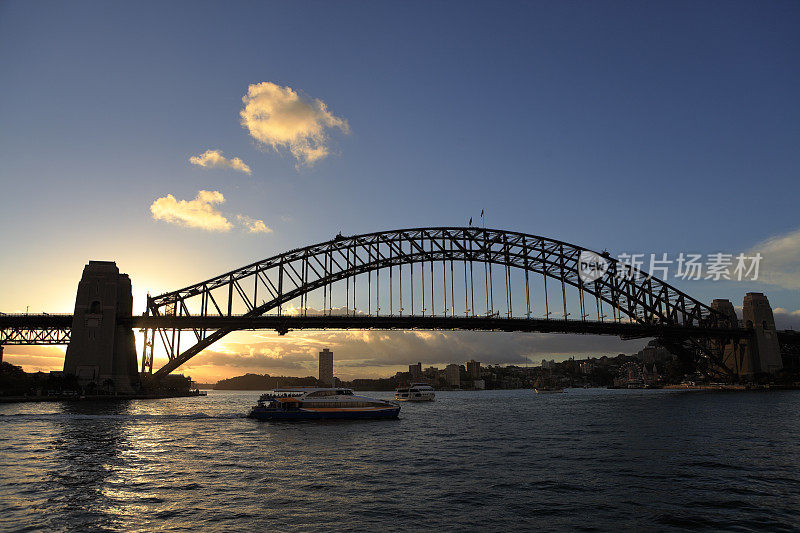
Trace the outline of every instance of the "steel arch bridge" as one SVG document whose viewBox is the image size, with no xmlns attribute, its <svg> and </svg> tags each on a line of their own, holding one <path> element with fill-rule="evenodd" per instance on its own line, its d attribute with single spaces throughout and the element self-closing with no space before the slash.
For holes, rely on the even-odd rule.
<svg viewBox="0 0 800 533">
<path fill-rule="evenodd" d="M 165 376 L 218 340 L 235 330 L 273 328 L 282 333 L 298 328 L 473 329 L 512 331 L 551 331 L 610 334 L 626 337 L 659 336 L 673 352 L 688 354 L 697 363 L 733 374 L 713 353 L 711 339 L 743 338 L 749 335 L 726 316 L 671 285 L 601 253 L 609 268 L 597 279 L 586 282 L 580 274 L 581 253 L 592 251 L 576 245 L 526 233 L 474 227 L 434 227 L 393 230 L 350 236 L 337 235 L 333 240 L 288 251 L 175 291 L 148 298 L 145 316 L 134 318 L 133 325 L 144 330 L 142 372 L 152 372 L 154 348 L 158 337 L 170 361 L 154 374 Z M 188 347 L 181 349 L 181 332 L 190 338 Z"/>
</svg>

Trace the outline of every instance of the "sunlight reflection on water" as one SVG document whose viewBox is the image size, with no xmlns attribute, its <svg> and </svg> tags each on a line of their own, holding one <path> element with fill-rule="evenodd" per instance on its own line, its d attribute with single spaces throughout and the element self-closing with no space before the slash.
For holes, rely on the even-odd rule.
<svg viewBox="0 0 800 533">
<path fill-rule="evenodd" d="M 435 403 L 403 405 L 400 420 L 302 423 L 264 423 L 243 418 L 258 392 L 212 391 L 208 397 L 94 404 L 0 404 L 0 530 L 134 530 L 138 529 L 236 531 L 258 529 L 360 529 L 463 528 L 560 530 L 592 526 L 599 529 L 762 528 L 790 530 L 800 525 L 800 476 L 796 467 L 800 438 L 799 392 L 720 394 L 655 391 L 572 390 L 562 395 L 537 396 L 531 391 L 439 392 Z"/>
</svg>

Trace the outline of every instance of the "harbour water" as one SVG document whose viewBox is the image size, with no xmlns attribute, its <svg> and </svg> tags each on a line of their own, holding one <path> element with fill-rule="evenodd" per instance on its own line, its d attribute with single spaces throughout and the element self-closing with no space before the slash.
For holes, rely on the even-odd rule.
<svg viewBox="0 0 800 533">
<path fill-rule="evenodd" d="M 76 403 L 0 404 L 0 530 L 235 531 L 280 530 L 541 530 L 798 530 L 800 521 L 800 391 L 734 393 L 646 390 L 572 389 L 565 394 L 537 395 L 531 390 L 458 392 L 438 392 L 435 403 L 403 404 L 400 420 L 267 423 L 244 418 L 258 392 L 211 391 L 207 397 L 128 401 L 111 404 Z M 371 395 L 390 399 L 393 393 L 383 392 Z"/>
</svg>

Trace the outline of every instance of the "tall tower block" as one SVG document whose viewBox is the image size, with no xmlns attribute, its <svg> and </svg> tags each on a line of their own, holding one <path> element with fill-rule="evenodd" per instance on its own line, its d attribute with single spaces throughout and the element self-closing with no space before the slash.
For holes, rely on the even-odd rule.
<svg viewBox="0 0 800 533">
<path fill-rule="evenodd" d="M 120 274 L 115 262 L 91 261 L 85 267 L 78 288 L 73 318 L 71 339 L 67 349 L 63 372 L 76 375 L 83 386 L 92 383 L 98 388 L 107 389 L 113 386 L 115 392 L 128 393 L 133 392 L 139 381 L 134 335 L 130 325 L 120 325 L 120 320 L 132 318 L 132 297 L 131 282 L 127 274 Z"/>
<path fill-rule="evenodd" d="M 319 380 L 322 386 L 332 387 L 334 386 L 333 365 L 333 352 L 326 348 L 319 352 Z"/>
<path fill-rule="evenodd" d="M 754 364 L 757 370 L 768 373 L 774 373 L 782 369 L 782 362 L 779 343 L 775 326 L 773 312 L 766 296 L 762 293 L 746 293 L 743 303 L 743 321 L 746 328 L 753 328 L 755 344 L 750 348 Z"/>
</svg>

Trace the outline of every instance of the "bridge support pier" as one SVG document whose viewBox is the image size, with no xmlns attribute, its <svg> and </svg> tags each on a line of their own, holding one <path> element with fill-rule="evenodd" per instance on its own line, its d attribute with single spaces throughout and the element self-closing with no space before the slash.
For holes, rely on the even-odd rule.
<svg viewBox="0 0 800 533">
<path fill-rule="evenodd" d="M 754 365 L 751 351 L 747 349 L 747 341 L 740 339 L 733 339 L 727 342 L 720 340 L 716 340 L 712 341 L 712 349 L 720 359 L 724 365 L 742 379 L 751 380 L 755 372 L 757 371 Z M 722 313 L 728 317 L 731 325 L 737 325 L 739 321 L 732 303 L 726 299 L 714 299 L 710 307 Z"/>
<path fill-rule="evenodd" d="M 120 274 L 115 262 L 91 261 L 85 267 L 78 287 L 72 325 L 71 339 L 67 349 L 64 365 L 64 373 L 76 375 L 83 386 L 110 393 L 133 393 L 139 386 L 139 379 L 134 337 L 132 327 L 119 324 L 122 319 L 127 319 L 129 325 L 132 314 L 132 296 L 131 283 L 127 274 Z"/>
<path fill-rule="evenodd" d="M 780 347 L 774 321 L 773 311 L 766 296 L 762 293 L 746 293 L 743 304 L 743 320 L 745 327 L 754 331 L 753 340 L 749 346 L 754 365 L 759 372 L 774 374 L 783 368 Z"/>
<path fill-rule="evenodd" d="M 746 328 L 752 331 L 752 336 L 749 340 L 713 341 L 713 348 L 726 366 L 741 378 L 752 380 L 756 374 L 762 373 L 773 374 L 782 369 L 782 362 L 780 348 L 772 310 L 767 297 L 761 293 L 746 293 L 743 304 L 743 323 Z M 739 322 L 731 302 L 725 299 L 715 299 L 710 307 L 729 316 L 732 324 L 738 324 Z"/>
</svg>

